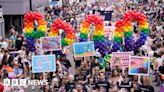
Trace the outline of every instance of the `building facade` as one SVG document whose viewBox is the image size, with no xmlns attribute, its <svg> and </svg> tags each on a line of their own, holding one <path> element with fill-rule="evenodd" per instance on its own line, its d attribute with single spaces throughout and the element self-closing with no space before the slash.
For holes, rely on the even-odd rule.
<svg viewBox="0 0 164 92">
<path fill-rule="evenodd" d="M 50 2 L 47 0 L 0 0 L 0 4 L 3 8 L 3 15 L 5 23 L 5 33 L 8 34 L 9 30 L 12 25 L 16 28 L 14 29 L 20 33 L 21 31 L 22 33 L 23 25 L 23 18 L 24 14 L 28 11 L 30 11 L 30 9 L 40 11 L 38 12 L 44 13 L 44 7 Z"/>
<path fill-rule="evenodd" d="M 0 6 L 0 36 L 5 37 L 5 33 L 4 24 L 3 12 L 3 8 L 4 7 Z"/>
</svg>

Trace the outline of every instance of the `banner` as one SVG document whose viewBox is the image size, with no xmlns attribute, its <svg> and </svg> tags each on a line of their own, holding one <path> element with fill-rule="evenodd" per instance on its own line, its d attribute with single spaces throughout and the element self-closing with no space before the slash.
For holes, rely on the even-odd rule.
<svg viewBox="0 0 164 92">
<path fill-rule="evenodd" d="M 115 67 L 116 65 L 121 64 L 121 66 L 128 68 L 129 67 L 129 63 L 130 57 L 132 53 L 133 52 L 113 52 L 112 55 L 111 59 L 111 63 L 112 67 Z M 116 59 L 117 59 L 117 60 L 116 61 Z"/>
<path fill-rule="evenodd" d="M 129 64 L 129 75 L 147 75 L 148 76 L 149 75 L 150 65 L 150 58 L 148 57 L 143 57 L 135 56 L 131 56 Z"/>
<path fill-rule="evenodd" d="M 23 69 L 19 68 L 15 68 L 12 70 L 14 70 L 14 74 L 17 78 L 20 74 L 22 77 L 24 73 Z"/>
<path fill-rule="evenodd" d="M 100 13 L 100 14 L 104 19 L 104 21 L 111 21 L 112 19 L 112 13 L 113 11 L 100 10 L 93 10 L 93 14 L 95 14 Z"/>
<path fill-rule="evenodd" d="M 73 44 L 74 56 L 76 57 L 80 57 L 93 56 L 95 55 L 94 42 L 82 42 L 80 43 L 75 43 Z"/>
<path fill-rule="evenodd" d="M 55 55 L 41 55 L 39 56 L 32 56 L 32 71 L 33 73 L 48 72 L 52 72 L 50 71 L 54 72 L 56 69 L 56 60 Z"/>
<path fill-rule="evenodd" d="M 61 41 L 61 37 L 60 36 L 57 36 L 53 37 L 42 37 L 41 40 L 41 47 L 43 51 L 51 51 L 62 50 Z"/>
</svg>

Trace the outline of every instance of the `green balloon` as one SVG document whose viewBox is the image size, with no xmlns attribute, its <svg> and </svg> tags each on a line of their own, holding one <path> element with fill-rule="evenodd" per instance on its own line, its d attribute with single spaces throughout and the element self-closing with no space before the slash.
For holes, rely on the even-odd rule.
<svg viewBox="0 0 164 92">
<path fill-rule="evenodd" d="M 100 40 L 104 40 L 104 36 L 93 36 L 93 40 L 95 41 Z"/>
<path fill-rule="evenodd" d="M 141 32 L 143 32 L 147 34 L 149 33 L 149 29 L 141 29 Z"/>
<path fill-rule="evenodd" d="M 118 38 L 116 36 L 115 38 L 114 36 L 114 40 L 116 43 Z"/>
<path fill-rule="evenodd" d="M 62 39 L 62 47 L 64 47 L 68 45 L 65 39 Z"/>
<path fill-rule="evenodd" d="M 86 34 L 80 33 L 80 38 L 88 38 L 88 34 Z"/>
</svg>

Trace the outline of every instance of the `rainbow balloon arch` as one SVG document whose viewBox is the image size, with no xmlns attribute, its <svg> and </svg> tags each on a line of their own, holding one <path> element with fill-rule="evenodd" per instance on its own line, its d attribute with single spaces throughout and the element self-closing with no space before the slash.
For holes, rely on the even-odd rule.
<svg viewBox="0 0 164 92">
<path fill-rule="evenodd" d="M 104 31 L 103 18 L 99 16 L 93 15 L 88 15 L 85 20 L 83 20 L 81 29 L 80 38 L 80 42 L 84 42 L 88 41 L 88 38 L 89 28 L 92 23 L 96 24 L 95 25 L 95 29 L 93 34 L 93 38 L 95 49 L 96 49 L 98 48 L 100 53 L 103 54 L 108 51 L 106 47 L 105 49 L 106 45 L 106 44 L 104 36 Z"/>
<path fill-rule="evenodd" d="M 30 12 L 32 11 L 28 12 L 24 15 L 24 23 L 25 27 L 24 27 L 26 39 L 27 44 L 28 48 L 28 50 L 33 52 L 34 51 L 36 50 L 35 45 L 36 39 L 44 36 L 46 31 L 47 31 L 47 27 L 46 22 L 43 15 L 41 13 L 35 12 Z M 38 23 L 38 26 L 35 31 L 34 25 L 34 21 L 35 19 Z"/>
<path fill-rule="evenodd" d="M 122 49 L 125 51 L 132 51 L 136 52 L 144 44 L 146 40 L 149 35 L 149 24 L 148 24 L 146 16 L 142 13 L 141 12 L 133 11 L 129 10 L 131 11 L 127 11 L 124 15 L 124 18 L 125 19 L 116 21 L 115 28 L 116 26 L 116 28 L 114 32 L 114 40 L 112 44 L 111 49 L 106 48 L 107 46 L 107 44 L 104 38 L 104 30 L 103 21 L 102 17 L 95 15 L 88 15 L 85 20 L 83 20 L 81 29 L 80 38 L 80 42 L 84 42 L 88 41 L 88 38 L 89 28 L 92 23 L 94 23 L 95 27 L 93 38 L 94 44 L 95 42 L 95 46 L 96 50 L 98 48 L 101 55 L 104 56 L 108 53 L 108 54 L 114 52 L 118 51 L 118 50 Z M 138 22 L 140 30 L 140 38 L 136 41 L 133 40 L 133 28 L 132 21 L 135 20 Z M 123 49 L 123 38 L 124 38 L 125 44 L 125 49 Z"/>
<path fill-rule="evenodd" d="M 125 44 L 124 43 L 125 48 L 122 50 L 127 51 L 136 51 L 144 44 L 146 40 L 149 35 L 149 25 L 147 21 L 147 18 L 142 12 L 132 11 L 131 10 L 124 13 L 124 18 L 125 19 L 116 21 L 113 41 L 111 48 L 107 48 L 107 42 L 105 41 L 104 32 L 104 28 L 103 19 L 101 16 L 93 15 L 87 15 L 85 19 L 82 22 L 82 26 L 80 32 L 80 37 L 79 41 L 81 42 L 85 42 L 89 41 L 88 39 L 89 29 L 91 24 L 94 24 L 95 28 L 94 32 L 93 33 L 93 40 L 95 45 L 95 49 L 99 49 L 100 54 L 103 56 L 110 53 L 115 52 L 123 48 L 123 40 Z M 35 41 L 36 39 L 44 36 L 47 29 L 46 22 L 42 14 L 41 14 L 37 12 L 27 12 L 24 17 L 25 27 L 25 34 L 27 39 L 28 49 L 31 51 L 35 51 Z M 58 19 L 55 20 L 50 30 L 49 35 L 50 36 L 58 36 L 59 34 L 59 29 L 63 29 L 66 34 L 65 38 L 62 38 L 62 47 L 64 47 L 73 43 L 75 38 L 74 30 L 70 24 L 65 22 L 58 18 Z M 134 41 L 133 36 L 133 28 L 132 21 L 135 20 L 138 22 L 140 30 L 140 38 L 136 41 Z M 33 22 L 35 19 L 38 23 L 38 26 L 36 30 L 34 32 L 34 27 Z"/>
</svg>

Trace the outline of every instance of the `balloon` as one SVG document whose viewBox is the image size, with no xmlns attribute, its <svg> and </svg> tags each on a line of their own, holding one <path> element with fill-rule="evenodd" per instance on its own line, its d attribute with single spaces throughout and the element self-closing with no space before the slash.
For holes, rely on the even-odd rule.
<svg viewBox="0 0 164 92">
<path fill-rule="evenodd" d="M 33 38 L 29 37 L 27 39 L 26 37 L 27 46 L 29 51 L 35 51 L 36 50 L 35 47 L 35 40 Z"/>
<path fill-rule="evenodd" d="M 46 31 L 47 31 L 47 27 L 46 22 L 44 19 L 44 17 L 41 13 L 29 11 L 30 12 L 28 12 L 24 15 L 24 19 L 25 29 L 24 27 L 25 31 L 25 35 L 27 39 L 26 42 L 27 40 L 27 45 L 29 50 L 31 51 L 35 51 L 35 39 L 39 38 L 44 36 Z M 33 22 L 35 19 L 38 23 L 38 27 L 37 30 L 34 31 L 34 26 Z"/>
<path fill-rule="evenodd" d="M 88 34 L 90 29 L 89 28 L 92 23 L 94 23 L 95 27 L 95 29 L 93 35 L 93 39 L 95 46 L 96 50 L 98 47 L 99 49 L 100 54 L 104 54 L 105 53 L 103 52 L 108 50 L 104 49 L 104 46 L 106 46 L 106 42 L 103 40 L 105 40 L 104 37 L 104 31 L 103 18 L 99 16 L 95 15 L 89 15 L 87 16 L 86 16 L 85 20 L 82 21 L 82 24 L 80 32 L 80 37 L 79 41 L 82 42 L 89 41 L 87 40 L 88 38 Z"/>
<path fill-rule="evenodd" d="M 75 35 L 74 34 L 74 30 L 71 25 L 63 21 L 59 18 L 57 19 L 56 19 L 52 25 L 51 29 L 50 30 L 49 36 L 58 36 L 59 34 L 59 29 L 63 29 L 66 34 L 65 38 L 62 38 L 62 47 L 64 47 L 73 43 L 74 41 Z M 83 29 L 83 33 L 86 33 L 87 30 L 85 29 Z M 83 34 L 82 36 L 84 36 Z"/>
<path fill-rule="evenodd" d="M 135 51 L 139 49 L 139 47 L 140 47 L 145 43 L 146 39 L 149 34 L 149 28 L 148 23 L 146 17 L 143 13 L 135 11 L 127 11 L 124 15 L 124 25 L 123 29 L 124 27 L 125 42 L 125 46 L 128 51 L 132 50 L 136 50 Z M 133 41 L 132 34 L 132 20 L 130 19 L 134 19 L 138 22 L 140 30 L 141 30 L 140 34 L 140 38 L 135 42 Z"/>
</svg>

